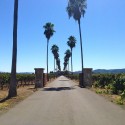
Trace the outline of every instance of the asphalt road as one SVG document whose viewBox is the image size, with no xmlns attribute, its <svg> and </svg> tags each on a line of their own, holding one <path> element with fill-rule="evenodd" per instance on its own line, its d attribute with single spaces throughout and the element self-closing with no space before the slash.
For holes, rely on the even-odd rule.
<svg viewBox="0 0 125 125">
<path fill-rule="evenodd" d="M 120 107 L 110 102 L 103 97 L 102 97 L 87 89 L 77 87 L 73 82 L 62 76 L 61 76 L 50 84 L 45 88 L 40 90 L 29 97 L 1 116 L 0 117 L 0 125 L 125 125 L 125 110 L 124 110 Z"/>
</svg>

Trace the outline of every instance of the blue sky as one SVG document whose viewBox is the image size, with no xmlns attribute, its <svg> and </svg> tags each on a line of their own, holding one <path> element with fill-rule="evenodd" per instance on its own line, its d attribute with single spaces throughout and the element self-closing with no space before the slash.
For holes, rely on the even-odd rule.
<svg viewBox="0 0 125 125">
<path fill-rule="evenodd" d="M 61 67 L 63 70 L 64 55 L 65 51 L 69 48 L 66 43 L 69 36 L 72 35 L 76 36 L 77 42 L 76 46 L 73 50 L 73 70 L 76 71 L 81 70 L 80 46 L 78 28 L 78 24 L 73 18 L 69 19 L 66 10 L 67 0 L 33 0 L 19 0 L 18 33 L 18 44 L 17 67 L 17 72 L 34 72 L 34 68 L 39 68 L 41 67 L 46 69 L 46 39 L 42 32 L 44 32 L 43 25 L 47 22 L 52 22 L 55 26 L 54 28 L 56 32 L 50 40 L 49 47 L 49 71 L 53 70 L 53 56 L 50 49 L 53 44 L 57 44 L 59 47 L 59 53 L 61 61 Z M 116 1 L 118 0 L 87 0 L 87 8 L 86 13 L 84 18 L 81 18 L 81 24 L 83 41 L 84 57 L 84 68 L 103 69 L 112 69 L 125 68 L 125 58 L 123 55 L 125 52 L 125 0 Z M 12 50 L 13 34 L 13 16 L 14 0 L 0 0 L 0 71 L 5 71 L 10 72 L 11 70 Z"/>
</svg>

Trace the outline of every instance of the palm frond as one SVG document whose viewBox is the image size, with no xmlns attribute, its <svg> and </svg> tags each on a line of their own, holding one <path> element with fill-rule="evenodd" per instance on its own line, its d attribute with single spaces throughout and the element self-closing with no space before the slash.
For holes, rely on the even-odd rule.
<svg viewBox="0 0 125 125">
<path fill-rule="evenodd" d="M 51 35 L 52 37 L 55 31 L 54 28 L 54 24 L 53 24 L 49 22 L 47 23 L 42 27 L 45 29 L 44 34 L 48 40 L 49 38 L 50 40 Z"/>
<path fill-rule="evenodd" d="M 87 5 L 86 0 L 69 0 L 68 3 L 68 5 L 66 9 L 69 16 L 69 17 L 73 17 L 75 20 L 79 20 L 81 17 L 82 14 L 84 18 L 85 11 L 87 7 Z"/>
</svg>

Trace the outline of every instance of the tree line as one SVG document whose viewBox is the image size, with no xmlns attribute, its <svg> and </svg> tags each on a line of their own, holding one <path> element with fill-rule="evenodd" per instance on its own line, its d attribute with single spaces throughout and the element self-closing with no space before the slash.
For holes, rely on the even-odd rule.
<svg viewBox="0 0 125 125">
<path fill-rule="evenodd" d="M 17 96 L 17 88 L 16 90 L 17 84 L 16 72 L 17 56 L 17 39 L 18 33 L 17 35 L 18 23 L 18 0 L 14 0 L 14 16 L 13 21 L 14 19 L 13 28 L 13 43 L 12 58 L 11 73 L 10 77 L 10 81 L 9 90 L 7 98 L 11 98 L 12 97 Z M 69 0 L 68 3 L 68 7 L 67 5 L 66 9 L 68 13 L 69 17 L 73 17 L 78 23 L 79 27 L 80 43 L 81 47 L 81 58 L 82 70 L 82 74 L 83 72 L 83 55 L 82 40 L 81 29 L 81 25 L 80 21 L 82 14 L 84 18 L 84 16 L 86 8 L 87 7 L 86 0 Z M 54 24 L 50 23 L 45 23 L 47 24 L 42 27 L 45 29 L 44 33 L 47 39 L 47 76 L 48 74 L 48 47 L 50 38 L 52 37 L 55 31 L 54 30 Z M 60 62 L 59 58 L 57 59 L 56 60 L 58 66 L 58 70 L 59 68 L 61 71 Z M 81 85 L 79 86 L 84 87 L 84 79 L 83 77 L 83 81 Z M 72 63 L 72 59 L 71 62 L 71 70 L 73 71 Z M 72 52 L 71 53 L 71 59 L 72 57 Z M 71 46 L 71 51 L 72 51 L 72 47 Z"/>
</svg>

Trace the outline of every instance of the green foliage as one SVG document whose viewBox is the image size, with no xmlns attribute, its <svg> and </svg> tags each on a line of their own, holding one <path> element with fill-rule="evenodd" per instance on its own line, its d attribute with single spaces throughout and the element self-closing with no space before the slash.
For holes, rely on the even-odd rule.
<svg viewBox="0 0 125 125">
<path fill-rule="evenodd" d="M 76 43 L 76 38 L 74 36 L 70 36 L 68 39 L 67 44 L 71 49 L 75 47 Z"/>
<path fill-rule="evenodd" d="M 95 88 L 99 87 L 99 81 L 94 81 L 93 86 Z"/>
<path fill-rule="evenodd" d="M 120 95 L 120 97 L 116 98 L 115 102 L 120 105 L 123 105 L 124 104 L 125 94 L 125 89 Z"/>
<path fill-rule="evenodd" d="M 66 75 L 65 76 L 73 80 L 79 80 L 79 74 L 68 74 Z"/>
<path fill-rule="evenodd" d="M 125 89 L 125 74 L 93 74 L 92 78 L 93 80 L 93 87 L 97 87 L 106 89 L 108 93 L 113 94 L 121 94 Z"/>
<path fill-rule="evenodd" d="M 87 5 L 86 0 L 69 0 L 68 3 L 68 5 L 66 9 L 68 13 L 69 17 L 73 17 L 75 20 L 79 20 L 81 17 L 82 14 L 84 18 L 85 11 L 87 7 Z"/>
<path fill-rule="evenodd" d="M 115 99 L 115 102 L 120 105 L 123 105 L 124 104 L 124 100 L 120 97 L 119 97 Z"/>
<path fill-rule="evenodd" d="M 55 73 L 52 73 L 48 74 L 49 79 L 55 79 L 57 77 Z"/>
<path fill-rule="evenodd" d="M 35 75 L 33 74 L 17 74 L 17 85 L 20 85 L 18 84 L 23 85 L 27 85 L 31 83 L 33 84 L 35 79 Z M 0 75 L 0 86 L 2 90 L 4 86 L 8 87 L 10 83 L 10 73 L 3 73 L 1 74 Z"/>
<path fill-rule="evenodd" d="M 53 24 L 50 22 L 46 23 L 43 27 L 45 29 L 44 34 L 49 41 L 50 37 L 52 37 L 55 31 L 54 30 L 54 24 Z"/>
<path fill-rule="evenodd" d="M 68 48 L 65 53 L 64 62 L 64 64 L 63 62 L 64 66 L 63 70 L 66 70 L 67 66 L 69 62 L 69 58 L 71 57 L 71 52 Z"/>
<path fill-rule="evenodd" d="M 6 73 L 2 73 L 1 75 L 0 73 L 0 89 L 2 90 L 4 86 L 8 86 L 8 85 L 10 82 L 10 74 L 8 73 L 4 74 Z"/>
<path fill-rule="evenodd" d="M 104 92 L 102 90 L 98 89 L 96 91 L 97 94 L 102 94 Z"/>
<path fill-rule="evenodd" d="M 122 100 L 124 100 L 125 98 L 125 89 L 120 95 Z"/>
<path fill-rule="evenodd" d="M 17 80 L 18 84 L 20 81 L 22 85 L 24 83 L 26 85 L 30 84 L 31 82 L 32 84 L 35 79 L 35 75 L 33 74 L 17 74 Z"/>
<path fill-rule="evenodd" d="M 103 88 L 106 86 L 110 83 L 111 83 L 114 77 L 114 75 L 108 74 L 95 74 L 92 76 L 93 82 L 98 81 L 98 87 Z"/>
</svg>

